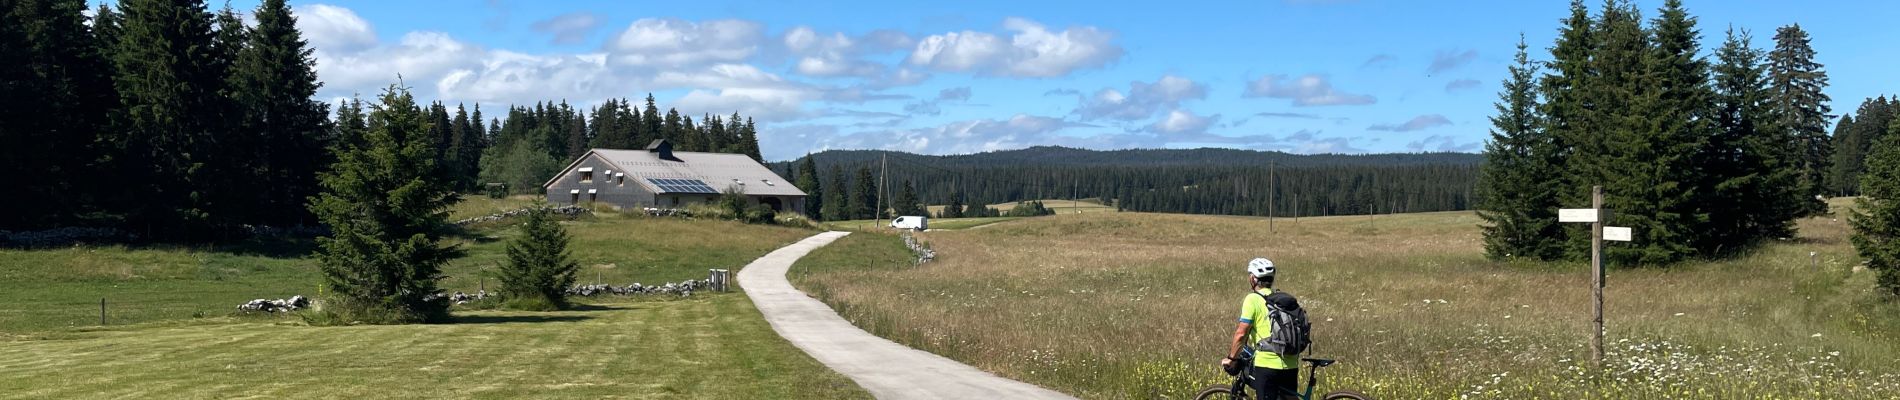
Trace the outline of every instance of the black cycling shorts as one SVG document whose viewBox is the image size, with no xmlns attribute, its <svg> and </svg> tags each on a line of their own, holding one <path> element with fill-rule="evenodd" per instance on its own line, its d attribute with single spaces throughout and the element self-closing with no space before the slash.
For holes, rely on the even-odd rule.
<svg viewBox="0 0 1900 400">
<path fill-rule="evenodd" d="M 1251 368 L 1252 380 L 1251 385 L 1255 394 L 1254 398 L 1262 400 L 1269 400 L 1282 398 L 1278 396 L 1295 396 L 1297 392 L 1299 369 L 1275 369 L 1256 366 Z"/>
</svg>

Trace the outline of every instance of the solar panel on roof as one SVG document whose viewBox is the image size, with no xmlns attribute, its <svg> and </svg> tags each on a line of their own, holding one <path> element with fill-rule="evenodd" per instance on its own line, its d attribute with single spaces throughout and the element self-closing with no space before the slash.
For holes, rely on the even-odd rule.
<svg viewBox="0 0 1900 400">
<path fill-rule="evenodd" d="M 715 194 L 720 193 L 700 180 L 694 179 L 648 178 L 646 179 L 665 193 L 684 193 Z"/>
</svg>

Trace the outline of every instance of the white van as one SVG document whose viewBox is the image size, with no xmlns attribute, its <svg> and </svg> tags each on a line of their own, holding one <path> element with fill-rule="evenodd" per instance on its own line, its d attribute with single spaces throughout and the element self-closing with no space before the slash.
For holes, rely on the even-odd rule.
<svg viewBox="0 0 1900 400">
<path fill-rule="evenodd" d="M 891 221 L 889 227 L 896 229 L 907 229 L 915 231 L 923 231 L 927 229 L 927 217 L 921 216 L 899 216 Z"/>
</svg>

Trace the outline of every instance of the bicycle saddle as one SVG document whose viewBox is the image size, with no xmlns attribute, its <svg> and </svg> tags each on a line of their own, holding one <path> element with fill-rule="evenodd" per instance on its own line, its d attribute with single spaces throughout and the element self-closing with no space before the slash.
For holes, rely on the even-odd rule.
<svg viewBox="0 0 1900 400">
<path fill-rule="evenodd" d="M 1316 367 L 1324 367 L 1335 363 L 1336 361 L 1332 359 L 1301 358 L 1303 359 L 1301 360 L 1312 364 Z"/>
</svg>

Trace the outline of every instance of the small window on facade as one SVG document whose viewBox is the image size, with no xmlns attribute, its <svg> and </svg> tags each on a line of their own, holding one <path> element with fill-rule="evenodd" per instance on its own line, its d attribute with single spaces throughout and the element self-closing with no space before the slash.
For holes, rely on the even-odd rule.
<svg viewBox="0 0 1900 400">
<path fill-rule="evenodd" d="M 676 196 L 671 199 L 672 205 L 676 206 L 680 205 L 680 198 Z"/>
<path fill-rule="evenodd" d="M 590 171 L 582 171 L 580 179 L 582 183 L 591 182 L 593 179 L 593 173 Z"/>
<path fill-rule="evenodd" d="M 577 193 L 570 193 L 570 203 L 578 203 L 579 201 L 580 195 Z"/>
</svg>

